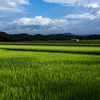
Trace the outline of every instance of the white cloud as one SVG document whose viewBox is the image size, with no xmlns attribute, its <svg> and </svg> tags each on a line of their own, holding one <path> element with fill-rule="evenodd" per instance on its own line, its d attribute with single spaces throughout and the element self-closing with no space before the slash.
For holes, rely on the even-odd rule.
<svg viewBox="0 0 100 100">
<path fill-rule="evenodd" d="M 64 16 L 63 17 L 63 18 L 72 19 L 70 20 L 77 19 L 87 19 L 91 20 L 96 18 L 100 18 L 100 0 L 42 0 L 45 2 L 52 3 L 56 3 L 61 5 L 64 6 L 74 6 L 74 10 L 73 11 L 75 12 L 71 12 L 70 8 L 69 10 L 68 7 L 67 7 L 66 14 L 68 15 Z M 69 12 L 73 13 L 75 14 L 68 14 Z"/>
<path fill-rule="evenodd" d="M 23 25 L 56 25 L 61 27 L 62 26 L 66 23 L 67 25 L 67 21 L 65 20 L 60 19 L 62 20 L 56 20 L 58 19 L 54 20 L 50 19 L 51 18 L 44 17 L 44 18 L 41 16 L 37 16 L 34 18 L 22 18 L 16 19 L 12 22 L 10 22 L 10 24 L 14 24 Z"/>
<path fill-rule="evenodd" d="M 74 6 L 78 5 L 78 6 L 91 7 L 89 6 L 96 8 L 94 7 L 99 7 L 100 0 L 44 0 L 42 1 L 52 3 L 56 3 L 66 6 Z"/>
<path fill-rule="evenodd" d="M 52 19 L 45 17 L 44 18 L 41 16 L 37 16 L 34 18 L 21 18 L 9 20 L 8 21 L 6 20 L 0 23 L 0 31 L 4 31 L 8 33 L 16 34 L 21 33 L 28 33 L 33 35 L 36 34 L 46 34 L 61 33 L 70 32 L 74 34 L 82 35 L 91 34 L 100 34 L 99 31 L 100 33 L 100 18 L 98 17 L 94 18 L 90 20 L 90 18 L 84 18 L 84 17 L 85 16 L 89 16 L 89 14 L 83 15 L 76 15 L 76 19 L 78 16 L 78 18 L 83 16 L 83 17 L 83 18 L 80 18 L 80 20 L 76 20 L 68 21 L 70 20 L 65 20 L 59 19 L 61 20 L 56 19 Z M 7 19 L 6 16 L 5 19 Z M 73 16 L 72 17 L 73 19 Z"/>
<path fill-rule="evenodd" d="M 44 17 L 46 18 L 42 18 L 41 16 L 37 16 L 34 18 L 24 18 L 18 19 L 12 22 L 15 23 L 25 25 L 46 25 L 50 23 L 51 19 Z"/>
<path fill-rule="evenodd" d="M 11 20 L 7 22 L 3 23 L 5 22 L 1 23 L 2 24 L 2 28 L 0 28 L 1 29 L 8 31 L 6 32 L 11 32 L 15 33 L 15 32 L 19 33 L 21 32 L 34 33 L 32 32 L 36 33 L 40 33 L 45 34 L 54 32 L 52 33 L 58 33 L 60 31 L 61 33 L 61 30 L 65 30 L 66 27 L 68 23 L 68 21 L 60 19 L 61 20 L 55 19 L 54 20 L 46 17 L 43 18 L 42 16 L 37 16 L 34 18 L 23 18 L 13 19 L 11 22 Z"/>
<path fill-rule="evenodd" d="M 68 14 L 67 16 L 63 16 L 63 18 L 78 19 L 91 19 L 91 20 L 97 17 L 98 16 L 91 15 L 88 13 L 84 13 L 86 14 Z"/>
<path fill-rule="evenodd" d="M 9 12 L 7 11 L 14 12 L 21 12 L 25 10 L 26 9 L 20 6 L 23 5 L 29 5 L 29 3 L 30 5 L 29 0 L 0 0 L 0 11 L 3 12 Z"/>
</svg>

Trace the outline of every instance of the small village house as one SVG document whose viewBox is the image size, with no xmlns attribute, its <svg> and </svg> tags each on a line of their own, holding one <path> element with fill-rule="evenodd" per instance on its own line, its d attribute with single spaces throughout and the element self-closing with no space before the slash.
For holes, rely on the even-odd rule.
<svg viewBox="0 0 100 100">
<path fill-rule="evenodd" d="M 71 39 L 71 41 L 79 41 L 79 39 Z"/>
</svg>

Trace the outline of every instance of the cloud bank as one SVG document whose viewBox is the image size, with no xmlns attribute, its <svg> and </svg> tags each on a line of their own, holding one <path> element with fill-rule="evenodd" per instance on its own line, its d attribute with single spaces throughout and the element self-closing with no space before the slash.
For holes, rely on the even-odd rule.
<svg viewBox="0 0 100 100">
<path fill-rule="evenodd" d="M 90 7 L 90 6 L 94 8 L 97 7 L 99 7 L 100 5 L 100 0 L 42 0 L 45 2 L 52 3 L 56 3 L 66 6 L 81 6 Z"/>
<path fill-rule="evenodd" d="M 0 29 L 1 31 L 5 31 L 12 34 L 24 33 L 28 33 L 33 35 L 36 34 L 44 34 L 44 35 L 56 33 L 63 33 L 70 32 L 74 34 L 80 35 L 93 34 L 99 34 L 100 32 L 100 18 L 95 18 L 91 19 L 87 18 L 84 19 L 84 18 L 80 20 L 67 20 L 59 19 L 61 20 L 56 19 L 52 19 L 45 17 L 44 18 L 41 16 L 37 16 L 34 18 L 21 18 L 13 19 L 11 22 L 11 20 L 7 22 L 1 22 L 0 25 L 1 26 Z"/>
</svg>

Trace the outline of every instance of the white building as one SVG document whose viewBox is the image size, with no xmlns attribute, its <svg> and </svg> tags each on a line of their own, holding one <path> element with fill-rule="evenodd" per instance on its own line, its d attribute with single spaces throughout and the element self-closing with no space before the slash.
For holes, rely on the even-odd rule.
<svg viewBox="0 0 100 100">
<path fill-rule="evenodd" d="M 79 41 L 79 39 L 71 39 L 71 41 Z"/>
</svg>

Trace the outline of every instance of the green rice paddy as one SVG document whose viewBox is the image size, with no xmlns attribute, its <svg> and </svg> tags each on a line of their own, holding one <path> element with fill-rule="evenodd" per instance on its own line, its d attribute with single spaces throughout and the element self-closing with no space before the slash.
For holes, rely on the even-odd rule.
<svg viewBox="0 0 100 100">
<path fill-rule="evenodd" d="M 0 45 L 0 100 L 100 100 L 100 47 L 94 46 L 72 46 L 45 46 L 39 45 L 41 46 L 31 45 L 26 45 L 20 44 L 22 45 L 16 44 L 17 45 L 8 43 L 7 46 L 4 42 L 4 44 Z M 88 43 L 88 45 L 91 44 L 92 43 Z"/>
<path fill-rule="evenodd" d="M 0 45 L 40 45 L 44 46 L 42 45 L 51 46 L 100 46 L 100 40 L 83 40 L 85 41 L 81 40 L 79 42 L 75 41 L 77 42 L 73 41 L 75 42 L 68 40 L 62 40 L 64 41 L 60 40 L 58 41 L 30 41 L 16 42 L 0 42 Z"/>
</svg>

